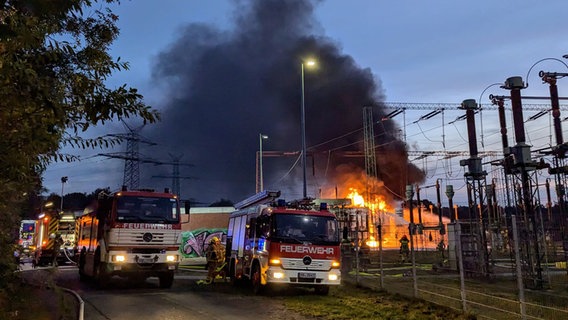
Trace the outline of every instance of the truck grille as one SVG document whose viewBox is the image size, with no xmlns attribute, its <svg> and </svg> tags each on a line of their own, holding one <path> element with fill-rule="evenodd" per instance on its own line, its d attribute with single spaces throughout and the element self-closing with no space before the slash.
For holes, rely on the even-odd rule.
<svg viewBox="0 0 568 320">
<path fill-rule="evenodd" d="M 178 239 L 180 232 L 179 230 L 158 230 L 138 229 L 134 230 L 128 229 L 112 229 L 109 234 L 109 245 L 118 245 L 122 246 L 127 245 L 159 245 L 178 246 Z"/>
<path fill-rule="evenodd" d="M 326 271 L 331 269 L 331 261 L 327 260 L 312 260 L 309 265 L 304 264 L 303 259 L 293 259 L 283 258 L 281 261 L 283 269 L 295 270 L 293 269 L 300 270 L 307 270 L 322 271 Z"/>
</svg>

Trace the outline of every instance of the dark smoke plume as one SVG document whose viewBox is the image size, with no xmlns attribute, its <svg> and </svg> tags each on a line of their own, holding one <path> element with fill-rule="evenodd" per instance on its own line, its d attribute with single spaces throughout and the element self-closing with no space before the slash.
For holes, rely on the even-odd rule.
<svg viewBox="0 0 568 320">
<path fill-rule="evenodd" d="M 308 195 L 313 197 L 328 196 L 337 189 L 340 197 L 344 195 L 344 175 L 365 176 L 364 157 L 345 157 L 345 151 L 363 151 L 363 107 L 374 105 L 374 119 L 379 120 L 375 128 L 379 180 L 383 181 L 388 200 L 404 194 L 405 180 L 415 182 L 423 179 L 423 172 L 408 162 L 404 144 L 391 133 L 400 131 L 392 121 L 379 121 L 385 113 L 379 106 L 384 99 L 380 84 L 369 69 L 360 68 L 352 58 L 342 52 L 339 45 L 323 35 L 313 15 L 314 7 L 319 1 L 297 0 L 253 0 L 237 1 L 234 28 L 230 31 L 222 31 L 210 25 L 190 24 L 181 30 L 175 43 L 159 55 L 154 71 L 154 83 L 164 86 L 163 122 L 151 129 L 146 129 L 144 135 L 154 141 L 167 146 L 175 154 L 184 154 L 182 161 L 194 164 L 194 168 L 181 168 L 180 176 L 192 176 L 198 179 L 182 180 L 182 196 L 206 204 L 223 198 L 237 202 L 255 193 L 256 153 L 259 148 L 259 133 L 266 134 L 270 138 L 263 143 L 263 151 L 301 151 L 301 61 L 310 57 L 317 59 L 318 68 L 305 71 L 306 138 L 308 149 Z M 302 197 L 302 171 L 297 155 L 286 157 L 264 157 L 264 185 L 266 189 L 281 190 L 285 198 L 290 200 Z"/>
</svg>

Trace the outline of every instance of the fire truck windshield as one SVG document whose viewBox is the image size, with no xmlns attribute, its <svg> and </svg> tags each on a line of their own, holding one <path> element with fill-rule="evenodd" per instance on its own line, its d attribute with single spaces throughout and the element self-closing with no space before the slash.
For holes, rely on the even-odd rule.
<svg viewBox="0 0 568 320">
<path fill-rule="evenodd" d="M 158 223 L 179 223 L 179 210 L 176 199 L 169 198 L 149 197 L 123 196 L 117 199 L 116 204 L 116 220 L 123 222 L 135 222 Z"/>
<path fill-rule="evenodd" d="M 339 234 L 337 220 L 331 217 L 315 216 L 291 214 L 278 214 L 273 216 L 272 227 L 272 240 L 301 243 L 308 242 L 313 244 L 328 245 L 339 243 Z"/>
</svg>

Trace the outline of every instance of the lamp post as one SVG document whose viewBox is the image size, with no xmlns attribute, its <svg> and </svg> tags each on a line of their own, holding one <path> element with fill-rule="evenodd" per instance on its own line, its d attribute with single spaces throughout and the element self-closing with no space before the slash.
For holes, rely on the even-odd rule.
<svg viewBox="0 0 568 320">
<path fill-rule="evenodd" d="M 268 139 L 268 136 L 261 133 L 259 135 L 259 177 L 258 182 L 257 193 L 262 191 L 264 190 L 263 183 L 263 141 L 264 139 Z"/>
<path fill-rule="evenodd" d="M 306 172 L 306 148 L 305 125 L 305 101 L 304 78 L 304 61 L 301 64 L 301 121 L 302 155 L 303 179 L 303 199 L 307 198 Z M 309 60 L 305 62 L 307 66 L 311 67 L 315 65 L 315 61 Z"/>
<path fill-rule="evenodd" d="M 60 215 L 63 211 L 63 199 L 64 189 L 64 185 L 68 180 L 68 178 L 69 177 L 65 176 L 61 178 L 62 187 L 61 196 L 60 211 Z"/>
</svg>

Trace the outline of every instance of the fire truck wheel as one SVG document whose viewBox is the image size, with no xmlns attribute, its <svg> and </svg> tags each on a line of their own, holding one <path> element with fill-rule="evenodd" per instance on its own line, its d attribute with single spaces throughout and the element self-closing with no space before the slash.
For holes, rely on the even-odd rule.
<svg viewBox="0 0 568 320">
<path fill-rule="evenodd" d="M 315 293 L 319 295 L 327 295 L 329 292 L 329 286 L 325 285 L 319 285 L 321 286 L 317 286 L 313 289 L 315 289 Z"/>
<path fill-rule="evenodd" d="M 83 249 L 80 254 L 80 255 L 78 263 L 78 267 L 80 279 L 80 281 L 85 281 L 87 277 L 84 271 L 85 263 L 85 252 Z"/>
<path fill-rule="evenodd" d="M 261 279 L 260 268 L 258 264 L 259 263 L 255 263 L 252 270 L 251 275 L 251 280 L 252 292 L 255 294 L 260 294 L 262 291 L 263 287 L 261 283 Z"/>
<path fill-rule="evenodd" d="M 159 284 L 160 288 L 171 288 L 172 285 L 174 280 L 174 272 L 172 271 L 168 271 L 170 272 L 163 273 L 159 275 Z"/>
<path fill-rule="evenodd" d="M 101 288 L 106 288 L 108 285 L 110 281 L 111 276 L 108 273 L 106 269 L 106 263 L 100 263 L 98 266 L 97 275 L 97 279 L 98 287 Z"/>
</svg>

